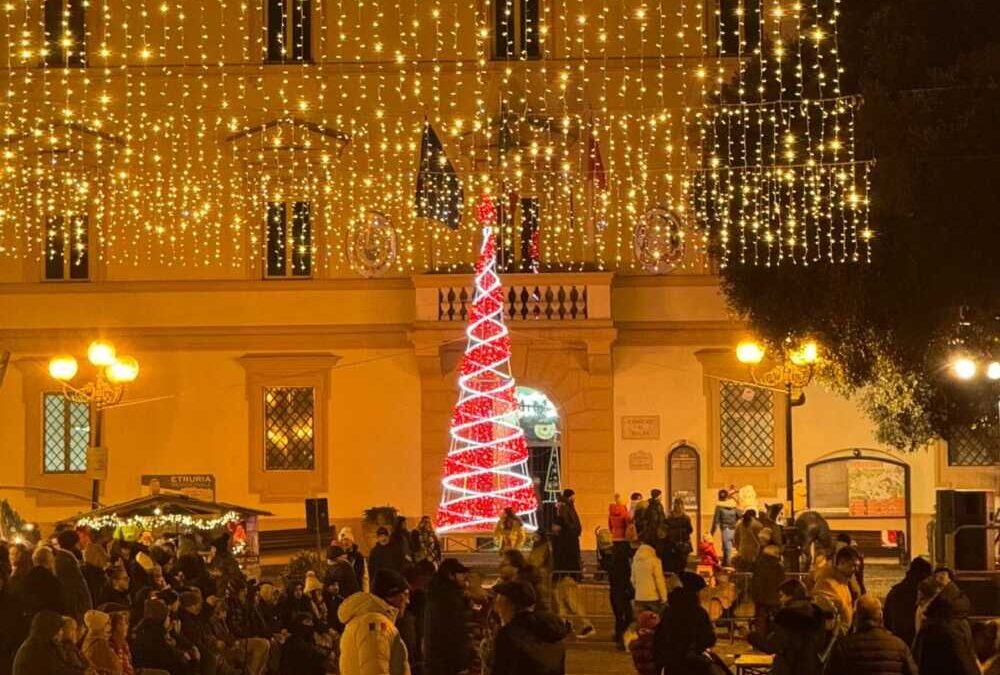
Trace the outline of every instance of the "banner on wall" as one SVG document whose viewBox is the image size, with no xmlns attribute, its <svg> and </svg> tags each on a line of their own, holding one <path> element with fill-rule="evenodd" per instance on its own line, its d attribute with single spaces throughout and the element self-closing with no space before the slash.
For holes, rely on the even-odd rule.
<svg viewBox="0 0 1000 675">
<path fill-rule="evenodd" d="M 157 474 L 157 475 L 141 475 L 142 494 L 147 495 L 156 493 L 167 494 L 180 494 L 204 501 L 215 502 L 215 478 L 213 474 Z"/>
</svg>

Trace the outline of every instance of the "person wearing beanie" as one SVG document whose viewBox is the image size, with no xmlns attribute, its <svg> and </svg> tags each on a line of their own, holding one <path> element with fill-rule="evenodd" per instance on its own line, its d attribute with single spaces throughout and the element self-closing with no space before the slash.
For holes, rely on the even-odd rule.
<svg viewBox="0 0 1000 675">
<path fill-rule="evenodd" d="M 98 610 L 88 610 L 84 616 L 84 623 L 87 629 L 87 633 L 82 647 L 84 656 L 91 667 L 103 675 L 119 675 L 123 672 L 121 659 L 114 651 L 110 643 L 111 633 L 110 615 Z"/>
<path fill-rule="evenodd" d="M 661 616 L 661 620 L 654 633 L 654 658 L 658 668 L 667 668 L 670 675 L 691 675 L 704 671 L 687 662 L 691 654 L 701 654 L 712 647 L 716 641 L 714 627 L 707 613 L 700 603 L 699 592 L 708 585 L 701 576 L 690 572 L 683 572 L 679 577 L 682 585 L 669 592 L 668 603 Z"/>
<path fill-rule="evenodd" d="M 499 583 L 493 590 L 496 596 L 494 608 L 499 617 L 502 625 L 495 637 L 493 675 L 565 675 L 565 648 L 563 642 L 567 631 L 556 616 L 535 612 L 536 597 L 533 587 L 527 582 L 516 580 Z"/>
<path fill-rule="evenodd" d="M 830 675 L 881 675 L 887 673 L 902 675 L 918 675 L 917 666 L 906 644 L 883 627 L 883 615 L 881 603 L 874 596 L 866 595 L 859 598 L 855 607 L 855 632 L 838 640 L 835 646 L 826 673 Z"/>
<path fill-rule="evenodd" d="M 932 575 L 932 566 L 925 558 L 917 557 L 911 560 L 906 574 L 902 580 L 891 588 L 886 597 L 884 608 L 884 627 L 908 645 L 912 644 L 916 634 L 916 614 L 918 591 L 921 582 Z"/>
<path fill-rule="evenodd" d="M 414 674 L 421 672 L 421 664 L 416 660 L 421 652 L 420 640 L 418 631 L 417 618 L 410 608 L 410 586 L 405 576 L 390 570 L 381 570 L 372 583 L 371 593 L 385 602 L 396 611 L 395 624 L 406 647 L 411 670 Z"/>
<path fill-rule="evenodd" d="M 55 575 L 59 581 L 64 611 L 66 615 L 73 617 L 79 623 L 82 619 L 85 612 L 93 607 L 91 595 L 81 569 L 80 560 L 82 556 L 80 537 L 74 530 L 64 530 L 57 535 L 58 548 L 54 551 Z"/>
<path fill-rule="evenodd" d="M 379 527 L 376 532 L 376 544 L 372 549 L 369 555 L 368 568 L 370 579 L 374 579 L 380 569 L 390 569 L 403 574 L 406 565 L 405 550 L 393 542 L 388 527 Z"/>
<path fill-rule="evenodd" d="M 138 669 L 159 669 L 167 672 L 171 675 L 193 675 L 188 665 L 194 663 L 188 660 L 184 653 L 168 641 L 168 628 L 170 617 L 168 606 L 158 599 L 146 600 L 142 619 L 135 628 L 132 644 L 132 655 L 133 665 Z"/>
<path fill-rule="evenodd" d="M 357 544 L 354 536 L 353 531 L 350 527 L 345 527 L 340 530 L 337 540 L 330 543 L 336 543 L 347 552 L 347 559 L 354 569 L 356 578 L 361 589 L 367 591 L 369 582 L 366 561 Z"/>
</svg>

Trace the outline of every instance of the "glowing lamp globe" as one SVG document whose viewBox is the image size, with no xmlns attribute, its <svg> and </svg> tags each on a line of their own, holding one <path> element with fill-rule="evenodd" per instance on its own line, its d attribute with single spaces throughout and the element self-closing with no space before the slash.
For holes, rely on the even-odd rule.
<svg viewBox="0 0 1000 675">
<path fill-rule="evenodd" d="M 89 345 L 87 354 L 89 360 L 94 366 L 103 367 L 107 367 L 115 363 L 116 351 L 114 346 L 109 342 L 100 340 L 96 340 Z"/>
<path fill-rule="evenodd" d="M 78 364 L 74 357 L 67 355 L 61 355 L 50 360 L 48 368 L 50 374 L 54 379 L 65 382 L 73 379 L 78 371 Z"/>
<path fill-rule="evenodd" d="M 955 360 L 952 365 L 953 374 L 960 379 L 965 380 L 971 379 L 976 375 L 977 369 L 977 365 L 972 359 L 963 357 Z"/>
<path fill-rule="evenodd" d="M 736 351 L 737 359 L 742 363 L 752 365 L 760 364 L 765 354 L 763 347 L 757 343 L 752 341 L 744 341 L 738 345 Z"/>
<path fill-rule="evenodd" d="M 993 361 L 988 364 L 986 372 L 987 377 L 991 380 L 1000 380 L 1000 362 L 996 361 Z"/>
<path fill-rule="evenodd" d="M 115 362 L 108 366 L 106 370 L 106 374 L 109 380 L 116 383 L 128 383 L 134 381 L 137 377 L 139 370 L 139 365 L 137 360 L 130 356 L 126 356 L 115 359 Z"/>
<path fill-rule="evenodd" d="M 812 365 L 816 363 L 818 359 L 818 347 L 815 342 L 811 341 L 802 344 L 798 350 L 790 354 L 791 361 L 796 365 Z"/>
</svg>

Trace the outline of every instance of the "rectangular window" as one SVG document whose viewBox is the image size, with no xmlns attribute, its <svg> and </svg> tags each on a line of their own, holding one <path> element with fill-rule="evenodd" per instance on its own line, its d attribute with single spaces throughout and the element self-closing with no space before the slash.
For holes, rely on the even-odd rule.
<svg viewBox="0 0 1000 675">
<path fill-rule="evenodd" d="M 90 439 L 90 409 L 87 404 L 70 401 L 62 393 L 45 393 L 43 399 L 43 426 L 44 432 L 43 455 L 43 472 L 48 473 L 81 473 L 86 471 L 87 455 Z"/>
<path fill-rule="evenodd" d="M 44 6 L 45 54 L 45 65 L 56 66 L 83 67 L 85 63 L 86 40 L 85 13 L 85 0 L 45 0 Z"/>
<path fill-rule="evenodd" d="M 74 280 L 81 281 L 89 279 L 89 227 L 87 215 L 73 215 L 69 216 L 52 216 L 46 222 L 46 244 L 44 264 L 44 279 L 49 280 Z"/>
<path fill-rule="evenodd" d="M 264 391 L 264 429 L 265 471 L 312 471 L 315 467 L 314 422 L 314 407 L 315 393 L 313 387 L 266 387 Z"/>
<path fill-rule="evenodd" d="M 311 28 L 312 24 L 311 7 L 311 0 L 266 0 L 267 50 L 267 63 L 311 62 Z"/>
<path fill-rule="evenodd" d="M 994 414 L 984 423 L 975 427 L 956 427 L 952 432 L 948 441 L 948 462 L 950 466 L 995 466 L 1000 464 L 1000 432 L 997 425 L 997 418 Z"/>
<path fill-rule="evenodd" d="M 497 0 L 494 4 L 494 58 L 498 60 L 513 59 L 536 59 L 541 57 L 541 50 L 539 37 L 540 0 Z"/>
<path fill-rule="evenodd" d="M 724 380 L 719 382 L 720 390 L 720 445 L 721 467 L 774 467 L 774 423 L 773 396 L 767 389 Z"/>
<path fill-rule="evenodd" d="M 718 0 L 717 31 L 719 56 L 730 57 L 749 56 L 757 46 L 760 39 L 761 17 L 761 0 Z"/>
<path fill-rule="evenodd" d="M 267 204 L 265 248 L 266 246 L 266 278 L 311 277 L 312 238 L 311 233 L 311 204 L 307 202 L 270 202 Z M 287 227 L 291 221 L 291 228 Z"/>
</svg>

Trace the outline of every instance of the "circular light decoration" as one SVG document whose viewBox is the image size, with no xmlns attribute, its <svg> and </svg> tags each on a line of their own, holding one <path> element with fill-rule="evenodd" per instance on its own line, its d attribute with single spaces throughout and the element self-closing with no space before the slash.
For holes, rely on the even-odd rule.
<svg viewBox="0 0 1000 675">
<path fill-rule="evenodd" d="M 362 277 L 369 278 L 381 276 L 391 268 L 397 259 L 397 233 L 388 216 L 376 210 L 369 210 L 365 224 L 360 228 L 354 229 L 350 234 L 348 250 L 352 266 Z"/>
<path fill-rule="evenodd" d="M 635 227 L 634 236 L 634 254 L 636 262 L 644 271 L 652 273 L 667 273 L 683 260 L 684 248 L 684 231 L 682 219 L 673 211 L 660 207 L 653 207 L 645 213 Z"/>
<path fill-rule="evenodd" d="M 553 439 L 556 435 L 557 431 L 557 425 L 554 423 L 538 423 L 533 426 L 534 435 L 540 440 L 545 441 Z"/>
</svg>

